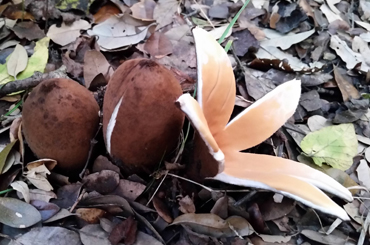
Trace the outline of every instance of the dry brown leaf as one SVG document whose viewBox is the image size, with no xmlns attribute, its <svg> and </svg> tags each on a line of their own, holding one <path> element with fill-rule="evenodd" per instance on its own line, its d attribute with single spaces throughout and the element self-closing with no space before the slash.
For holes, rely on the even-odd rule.
<svg viewBox="0 0 370 245">
<path fill-rule="evenodd" d="M 367 65 L 364 59 L 360 54 L 355 52 L 347 46 L 346 42 L 341 40 L 338 35 L 332 35 L 330 41 L 330 47 L 337 53 L 346 64 L 347 69 L 354 69 L 355 67 L 363 72 L 368 72 L 366 71 L 370 70 L 370 66 Z M 360 64 L 361 62 L 361 67 L 357 68 L 358 64 Z"/>
<path fill-rule="evenodd" d="M 92 26 L 86 21 L 81 19 L 73 22 L 72 25 L 67 25 L 63 22 L 61 26 L 62 27 L 57 27 L 56 24 L 50 26 L 47 36 L 53 41 L 58 44 L 62 46 L 64 46 L 73 42 L 80 36 L 80 31 L 89 29 Z"/>
<path fill-rule="evenodd" d="M 219 216 L 220 218 L 225 219 L 228 217 L 228 203 L 229 199 L 227 195 L 225 195 L 217 200 L 211 210 L 210 213 L 214 214 Z"/>
<path fill-rule="evenodd" d="M 97 75 L 101 74 L 104 76 L 106 83 L 104 84 L 99 84 L 99 86 L 106 85 L 110 78 L 111 74 L 112 72 L 113 74 L 113 70 L 112 68 L 105 57 L 102 53 L 96 50 L 90 50 L 85 53 L 84 60 L 84 65 L 83 70 L 84 75 L 85 85 L 88 89 L 92 89 L 92 87 L 96 87 L 97 86 L 92 86 L 93 84 L 92 83 Z"/>
<path fill-rule="evenodd" d="M 360 5 L 360 10 L 363 11 L 359 13 L 362 13 L 361 19 L 364 20 L 368 20 L 370 17 L 370 3 L 368 1 L 364 0 L 361 0 L 359 1 Z"/>
<path fill-rule="evenodd" d="M 363 219 L 359 211 L 359 207 L 360 205 L 358 200 L 353 201 L 355 202 L 349 203 L 348 203 L 342 207 L 346 210 L 346 211 L 349 216 L 355 221 L 359 224 L 362 225 L 364 220 Z"/>
<path fill-rule="evenodd" d="M 309 117 L 307 121 L 307 125 L 311 131 L 312 132 L 319 130 L 325 127 L 330 126 L 332 125 L 331 121 L 330 121 L 324 117 L 319 115 L 316 115 Z"/>
<path fill-rule="evenodd" d="M 309 37 L 313 34 L 315 33 L 315 29 L 312 29 L 312 30 L 296 34 L 294 34 L 280 35 L 277 31 L 276 35 L 279 37 L 269 39 L 264 41 L 261 41 L 260 45 L 264 47 L 271 46 L 275 47 L 279 47 L 283 50 L 285 50 L 289 48 L 294 44 L 300 43 L 301 42 Z"/>
<path fill-rule="evenodd" d="M 49 202 L 51 198 L 52 199 L 56 199 L 57 197 L 55 193 L 51 191 L 46 191 L 38 189 L 31 189 L 29 190 L 30 200 L 40 200 L 45 202 Z"/>
<path fill-rule="evenodd" d="M 313 11 L 311 6 L 308 4 L 307 0 L 300 0 L 299 3 L 299 5 L 307 15 L 308 16 L 310 16 L 314 21 L 315 27 L 319 26 L 318 25 Z"/>
<path fill-rule="evenodd" d="M 53 188 L 47 179 L 47 175 L 51 174 L 50 173 L 50 171 L 44 166 L 46 165 L 40 165 L 40 166 L 33 168 L 27 172 L 26 173 L 25 177 L 35 186 L 39 189 L 47 191 L 49 191 L 53 190 Z"/>
<path fill-rule="evenodd" d="M 156 245 L 162 245 L 162 243 L 153 237 L 143 232 L 139 231 L 138 231 L 135 243 L 132 245 L 141 245 L 145 244 Z"/>
<path fill-rule="evenodd" d="M 356 52 L 361 54 L 363 58 L 367 65 L 370 65 L 370 50 L 368 46 L 368 43 L 361 39 L 360 37 L 356 36 L 353 39 L 352 46 L 352 50 Z"/>
<path fill-rule="evenodd" d="M 124 244 L 131 245 L 135 243 L 137 232 L 137 221 L 134 220 L 133 216 L 130 216 L 125 220 L 118 224 L 114 227 L 113 228 L 108 238 L 112 245 L 116 245 L 120 243 L 123 240 Z"/>
<path fill-rule="evenodd" d="M 339 231 L 336 231 L 335 234 L 326 235 L 312 230 L 302 230 L 301 233 L 302 234 L 310 239 L 314 241 L 316 241 L 322 244 L 326 244 L 330 245 L 335 244 L 346 244 L 346 241 L 347 243 L 349 237 L 344 235 L 344 234 Z"/>
<path fill-rule="evenodd" d="M 36 227 L 16 239 L 13 244 L 21 244 L 25 245 L 38 244 L 45 244 L 72 245 L 80 245 L 81 243 L 78 233 L 77 232 L 61 227 L 46 226 L 42 227 Z M 47 237 L 47 243 L 45 241 Z"/>
<path fill-rule="evenodd" d="M 340 11 L 336 8 L 335 4 L 337 4 L 342 0 L 329 0 L 331 1 L 327 1 L 327 3 L 332 12 L 338 15 L 340 15 Z"/>
<path fill-rule="evenodd" d="M 339 15 L 335 13 L 334 13 L 325 3 L 321 5 L 320 9 L 322 12 L 326 17 L 329 23 L 331 23 L 335 21 L 336 20 L 342 20 L 342 19 Z"/>
<path fill-rule="evenodd" d="M 335 80 L 342 94 L 342 97 L 344 102 L 349 100 L 352 99 L 359 99 L 361 96 L 357 89 L 341 75 L 339 71 L 337 66 L 334 66 L 334 72 Z"/>
<path fill-rule="evenodd" d="M 144 40 L 147 34 L 148 30 L 154 24 L 148 24 L 151 22 L 147 22 L 139 21 L 134 19 L 128 15 L 114 15 L 109 18 L 103 22 L 93 27 L 93 29 L 86 32 L 91 36 L 97 36 L 99 37 L 97 41 L 102 50 L 111 50 L 120 48 L 139 43 L 140 41 Z"/>
<path fill-rule="evenodd" d="M 208 213 L 200 214 L 185 214 L 180 216 L 175 219 L 171 225 L 182 225 L 189 226 L 195 231 L 202 234 L 212 236 L 217 238 L 222 237 L 249 236 L 253 234 L 254 230 L 247 220 L 241 217 L 237 216 L 232 216 L 225 220 L 216 215 Z"/>
<path fill-rule="evenodd" d="M 229 25 L 227 24 L 215 28 L 208 32 L 213 36 L 213 37 L 217 40 L 222 37 L 224 33 Z M 226 38 L 230 36 L 232 32 L 232 29 L 230 28 L 225 37 Z"/>
<path fill-rule="evenodd" d="M 157 30 L 163 27 L 172 23 L 174 15 L 178 11 L 179 3 L 177 0 L 158 0 L 157 4 L 155 8 L 154 7 L 153 18 L 157 21 L 158 25 L 155 30 Z"/>
<path fill-rule="evenodd" d="M 114 4 L 110 2 L 107 3 L 98 10 L 98 12 L 93 15 L 94 17 L 94 23 L 101 23 L 103 22 L 113 15 L 114 15 L 122 13 L 120 9 Z"/>
<path fill-rule="evenodd" d="M 364 28 L 368 31 L 370 31 L 370 24 L 366 22 L 356 20 L 355 23 L 360 26 Z"/>
<path fill-rule="evenodd" d="M 14 32 L 20 39 L 25 38 L 30 41 L 42 39 L 45 35 L 44 31 L 39 27 L 39 25 L 34 22 L 30 21 L 24 21 L 26 22 L 21 22 L 16 24 L 12 29 Z"/>
<path fill-rule="evenodd" d="M 166 35 L 160 32 L 154 32 L 149 38 L 146 42 L 143 49 L 153 57 L 157 58 L 161 58 L 164 56 L 171 54 L 173 51 L 173 47 L 171 42 L 166 36 Z"/>
<path fill-rule="evenodd" d="M 274 65 L 273 63 L 277 62 L 277 67 L 275 65 L 274 67 L 278 68 L 288 70 L 284 67 L 289 65 L 289 69 L 291 69 L 294 71 L 310 71 L 314 72 L 322 68 L 323 67 L 323 63 L 319 62 L 315 62 L 308 65 L 304 63 L 299 59 L 290 54 L 279 49 L 280 48 L 269 46 L 265 47 L 261 47 L 256 54 L 255 54 L 257 58 L 263 60 L 263 62 L 267 65 L 273 66 Z M 285 59 L 286 63 L 283 62 Z"/>
<path fill-rule="evenodd" d="M 258 236 L 262 238 L 263 241 L 270 243 L 288 243 L 291 239 L 293 237 L 289 236 L 286 236 L 272 235 L 258 234 Z"/>
<path fill-rule="evenodd" d="M 26 165 L 26 167 L 30 172 L 34 168 L 38 167 L 42 165 L 45 165 L 48 170 L 50 171 L 54 169 L 54 168 L 57 164 L 56 160 L 46 158 L 42 158 L 44 159 L 41 159 L 31 162 Z"/>
<path fill-rule="evenodd" d="M 30 201 L 30 191 L 27 184 L 23 181 L 16 181 L 12 183 L 11 182 L 11 187 L 15 190 L 19 192 L 28 204 Z"/>
<path fill-rule="evenodd" d="M 362 186 L 366 187 L 369 191 L 370 189 L 370 169 L 368 165 L 366 160 L 362 159 L 364 160 L 361 160 L 359 165 L 356 170 L 358 177 L 359 180 Z"/>
<path fill-rule="evenodd" d="M 90 224 L 98 224 L 101 217 L 102 218 L 106 213 L 107 212 L 103 210 L 98 208 L 80 208 L 75 210 L 77 211 L 75 212 L 81 219 Z"/>
<path fill-rule="evenodd" d="M 128 200 L 133 201 L 143 193 L 146 188 L 146 186 L 138 182 L 134 182 L 129 180 L 121 179 L 120 178 L 118 186 L 116 188 L 113 192 L 114 194 L 125 198 Z"/>
<path fill-rule="evenodd" d="M 259 41 L 261 41 L 265 39 L 265 33 L 257 26 L 249 21 L 244 21 L 244 20 L 239 22 L 239 26 L 242 28 L 247 28 L 254 37 Z"/>
<path fill-rule="evenodd" d="M 28 63 L 28 57 L 27 52 L 23 46 L 19 44 L 17 44 L 14 50 L 6 64 L 7 64 L 7 68 L 8 74 L 12 76 L 16 79 L 16 76 L 26 68 Z"/>
<path fill-rule="evenodd" d="M 152 0 L 141 0 L 140 2 L 136 3 L 130 8 L 132 12 L 132 16 L 138 19 L 147 20 L 153 20 L 153 16 L 154 10 L 156 6 L 156 2 L 155 2 Z"/>
<path fill-rule="evenodd" d="M 187 195 L 179 200 L 179 210 L 183 213 L 195 213 L 196 209 L 193 200 Z"/>
<path fill-rule="evenodd" d="M 158 215 L 164 219 L 167 223 L 172 223 L 173 219 L 167 206 L 162 200 L 157 197 L 154 197 L 153 200 L 153 205 L 155 209 L 158 213 Z"/>
<path fill-rule="evenodd" d="M 101 194 L 106 194 L 110 193 L 118 186 L 119 182 L 119 174 L 114 171 L 110 170 L 102 170 L 102 171 L 91 174 L 83 178 L 82 183 L 84 183 L 84 185 L 87 191 L 92 192 L 90 191 L 95 191 Z"/>
<path fill-rule="evenodd" d="M 22 117 L 19 117 L 15 119 L 12 123 L 10 127 L 9 134 L 10 142 L 12 142 L 18 139 L 18 134 L 19 128 L 21 125 L 22 121 Z"/>
</svg>

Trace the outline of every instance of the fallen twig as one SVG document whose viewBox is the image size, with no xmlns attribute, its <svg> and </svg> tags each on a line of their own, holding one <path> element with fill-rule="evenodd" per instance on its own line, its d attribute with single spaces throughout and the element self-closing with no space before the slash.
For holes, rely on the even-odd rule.
<svg viewBox="0 0 370 245">
<path fill-rule="evenodd" d="M 36 72 L 30 77 L 25 79 L 12 81 L 8 83 L 5 84 L 0 90 L 0 97 L 16 92 L 28 89 L 36 86 L 41 82 L 48 79 L 57 78 L 68 78 L 67 74 L 66 73 L 66 67 L 63 65 L 58 69 L 49 73 L 44 73 Z"/>
</svg>

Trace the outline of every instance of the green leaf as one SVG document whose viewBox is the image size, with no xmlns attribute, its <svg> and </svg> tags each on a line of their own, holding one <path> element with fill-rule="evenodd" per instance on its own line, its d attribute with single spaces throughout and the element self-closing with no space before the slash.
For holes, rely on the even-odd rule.
<svg viewBox="0 0 370 245">
<path fill-rule="evenodd" d="M 0 223 L 16 228 L 26 228 L 33 225 L 37 223 L 41 220 L 41 216 L 39 211 L 33 206 L 29 204 L 18 199 L 13 198 L 1 197 L 0 200 Z"/>
<path fill-rule="evenodd" d="M 301 148 L 310 158 L 311 156 L 313 160 L 318 166 L 322 166 L 322 163 L 326 163 L 334 168 L 342 170 L 346 170 L 351 166 L 353 162 L 353 158 L 357 153 L 357 149 L 358 143 L 353 124 L 343 124 L 339 125 L 326 127 L 314 132 L 309 133 L 301 142 Z"/>
<path fill-rule="evenodd" d="M 45 37 L 37 42 L 36 41 L 36 45 L 34 49 L 34 53 L 29 59 L 28 64 L 25 70 L 21 73 L 19 75 L 17 78 L 20 80 L 23 79 L 30 77 L 37 71 L 43 73 L 44 73 L 45 68 L 48 60 L 48 52 L 49 54 L 48 48 L 50 39 L 47 37 Z"/>
<path fill-rule="evenodd" d="M 0 174 L 2 174 L 3 169 L 7 159 L 8 155 L 10 152 L 12 148 L 17 141 L 18 140 L 16 140 L 12 142 L 7 145 L 0 153 Z"/>
<path fill-rule="evenodd" d="M 235 23 L 236 22 L 243 11 L 247 6 L 249 4 L 250 0 L 249 0 L 245 1 L 245 2 L 242 7 L 234 17 L 231 22 L 228 26 L 225 31 L 221 37 L 221 38 L 217 41 L 221 44 L 224 40 L 227 34 L 234 25 Z"/>
<path fill-rule="evenodd" d="M 17 77 L 18 80 L 24 79 L 30 77 L 37 71 L 43 73 L 45 69 L 48 59 L 48 53 L 49 53 L 48 49 L 50 38 L 46 37 L 36 42 L 36 45 L 34 49 L 34 54 L 28 59 L 28 63 L 27 66 L 24 71 L 20 73 Z M 2 85 L 15 80 L 14 77 L 13 77 L 8 74 L 7 67 L 7 63 L 3 64 L 0 64 L 0 85 Z M 10 57 L 8 56 L 6 60 L 7 60 L 8 63 Z"/>
</svg>

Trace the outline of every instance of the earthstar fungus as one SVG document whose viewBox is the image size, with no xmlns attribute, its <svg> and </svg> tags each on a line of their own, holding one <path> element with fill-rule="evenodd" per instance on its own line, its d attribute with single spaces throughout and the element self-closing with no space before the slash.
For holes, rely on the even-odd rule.
<svg viewBox="0 0 370 245">
<path fill-rule="evenodd" d="M 56 160 L 58 164 L 57 168 L 68 175 L 75 174 L 83 168 L 87 160 L 90 147 L 90 142 L 95 135 L 99 125 L 99 107 L 90 91 L 73 80 L 61 78 L 46 80 L 42 82 L 34 88 L 26 100 L 23 107 L 22 116 L 23 129 L 25 138 L 32 151 L 40 158 L 50 158 Z"/>
<path fill-rule="evenodd" d="M 304 164 L 286 159 L 268 155 L 245 153 L 239 152 L 261 143 L 279 129 L 294 113 L 298 104 L 301 92 L 301 84 L 299 80 L 291 80 L 279 86 L 239 114 L 229 122 L 234 105 L 236 92 L 234 75 L 229 58 L 224 50 L 209 33 L 199 28 L 193 28 L 196 49 L 198 74 L 197 101 L 189 94 L 184 94 L 178 98 L 177 103 L 189 119 L 197 132 L 195 136 L 195 146 L 202 150 L 195 149 L 195 157 L 201 160 L 200 172 L 203 176 L 231 184 L 248 187 L 260 188 L 277 192 L 301 202 L 310 207 L 338 217 L 344 220 L 349 220 L 347 213 L 324 193 L 320 189 L 338 196 L 348 201 L 354 200 L 351 193 L 339 183 L 327 175 Z"/>
<path fill-rule="evenodd" d="M 110 80 L 105 95 L 103 109 L 103 130 L 107 151 L 116 161 L 124 171 L 131 172 L 142 172 L 151 173 L 161 160 L 164 155 L 172 152 L 176 148 L 181 131 L 185 115 L 176 106 L 174 102 L 182 93 L 181 86 L 170 70 L 150 59 L 132 59 L 125 62 L 117 68 Z"/>
</svg>

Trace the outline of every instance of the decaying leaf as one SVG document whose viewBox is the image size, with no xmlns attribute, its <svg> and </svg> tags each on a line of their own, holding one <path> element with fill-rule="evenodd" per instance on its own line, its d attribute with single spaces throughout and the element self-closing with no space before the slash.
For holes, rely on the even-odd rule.
<svg viewBox="0 0 370 245">
<path fill-rule="evenodd" d="M 322 166 L 322 163 L 326 163 L 331 166 L 338 169 L 343 170 L 347 170 L 351 166 L 353 162 L 353 158 L 357 153 L 357 140 L 353 124 L 340 124 L 342 125 L 330 126 L 314 132 L 309 133 L 301 142 L 301 148 L 308 156 L 312 157 L 314 161 L 317 165 Z"/>
<path fill-rule="evenodd" d="M 53 216 L 47 220 L 44 221 L 44 223 L 48 223 L 56 221 L 67 217 L 76 215 L 76 213 L 72 213 L 67 210 L 62 208 L 63 209 L 59 209 L 61 210 Z"/>
<path fill-rule="evenodd" d="M 138 182 L 134 182 L 129 180 L 121 179 L 120 178 L 117 188 L 112 192 L 115 194 L 124 198 L 125 198 L 130 201 L 133 201 L 143 193 L 146 188 L 146 186 Z"/>
<path fill-rule="evenodd" d="M 52 217 L 60 211 L 60 207 L 53 203 L 50 203 L 38 200 L 34 200 L 29 203 L 31 204 L 40 212 L 42 219 L 42 221 L 45 221 Z"/>
<path fill-rule="evenodd" d="M 104 21 L 110 17 L 110 16 L 122 13 L 120 9 L 113 3 L 109 2 L 103 6 L 99 9 L 97 13 L 94 14 L 94 23 L 100 23 Z"/>
<path fill-rule="evenodd" d="M 11 182 L 11 187 L 19 192 L 28 204 L 30 201 L 30 195 L 28 185 L 23 181 L 16 181 L 12 183 Z"/>
<path fill-rule="evenodd" d="M 296 34 L 291 34 L 283 35 L 277 32 L 276 33 L 274 37 L 268 36 L 270 35 L 266 34 L 271 32 L 271 30 L 270 29 L 268 33 L 266 30 L 265 35 L 270 39 L 262 41 L 260 44 L 263 47 L 269 47 L 267 46 L 279 47 L 283 50 L 285 50 L 289 48 L 294 44 L 299 43 L 311 36 L 311 35 L 315 33 L 315 29 L 312 29 L 312 30 Z"/>
<path fill-rule="evenodd" d="M 80 245 L 81 243 L 78 234 L 74 231 L 61 227 L 51 227 L 46 226 L 34 228 L 30 231 L 20 237 L 16 239 L 17 244 L 29 245 L 40 244 L 47 244 L 70 245 Z"/>
<path fill-rule="evenodd" d="M 262 238 L 263 240 L 264 241 L 270 243 L 288 243 L 290 241 L 292 237 L 291 236 L 287 236 L 271 235 L 259 234 L 258 236 Z"/>
<path fill-rule="evenodd" d="M 370 68 L 370 67 L 366 62 L 361 54 L 355 52 L 349 48 L 345 41 L 341 40 L 338 35 L 332 35 L 330 41 L 330 46 L 341 58 L 346 64 L 347 69 L 353 69 L 359 65 L 360 63 L 361 65 L 358 69 L 363 72 L 367 72 Z"/>
<path fill-rule="evenodd" d="M 132 16 L 139 19 L 146 20 L 153 20 L 153 15 L 154 9 L 156 6 L 156 2 L 152 0 L 141 0 L 140 2 L 136 3 L 130 8 L 132 12 Z"/>
<path fill-rule="evenodd" d="M 41 220 L 41 216 L 39 212 L 36 208 L 31 205 L 27 203 L 14 198 L 0 197 L 0 222 L 6 225 L 16 228 L 26 228 L 35 224 Z"/>
<path fill-rule="evenodd" d="M 179 210 L 183 213 L 195 213 L 196 209 L 193 200 L 187 195 L 179 200 Z"/>
<path fill-rule="evenodd" d="M 228 26 L 228 24 L 226 24 L 209 31 L 209 33 L 217 40 L 222 37 L 222 36 L 226 30 Z M 230 36 L 232 32 L 232 29 L 230 28 L 225 37 L 226 38 Z"/>
<path fill-rule="evenodd" d="M 281 51 L 279 48 L 271 46 L 264 46 L 266 47 L 261 47 L 256 54 L 255 54 L 258 59 L 273 60 L 280 60 L 279 64 L 278 62 L 279 67 L 277 68 L 282 68 L 283 64 L 283 60 L 286 60 L 290 67 L 293 71 L 315 71 L 319 70 L 323 67 L 323 63 L 319 62 L 315 62 L 308 65 L 304 63 L 296 57 L 288 53 Z"/>
<path fill-rule="evenodd" d="M 31 41 L 32 40 L 36 40 L 44 38 L 45 36 L 44 32 L 41 29 L 35 22 L 29 21 L 23 21 L 25 22 L 20 22 L 16 24 L 13 28 L 14 33 L 20 38 L 20 39 L 25 38 Z"/>
<path fill-rule="evenodd" d="M 159 58 L 171 54 L 173 51 L 173 47 L 171 42 L 167 37 L 165 34 L 158 32 L 154 32 L 149 38 L 146 42 L 144 46 L 145 51 L 149 53 L 152 57 Z"/>
<path fill-rule="evenodd" d="M 46 165 L 41 165 L 32 169 L 27 172 L 25 177 L 35 186 L 39 189 L 46 190 L 44 191 L 49 191 L 53 190 L 53 188 L 47 179 L 47 175 L 51 174 L 50 173 L 50 171 L 44 166 Z"/>
<path fill-rule="evenodd" d="M 83 244 L 88 245 L 98 244 L 101 245 L 111 245 L 111 243 L 108 239 L 108 233 L 103 230 L 99 224 L 90 224 L 92 225 L 87 225 L 82 228 L 79 232 L 80 234 L 80 238 Z"/>
<path fill-rule="evenodd" d="M 77 214 L 79 218 L 85 221 L 90 224 L 98 224 L 101 217 L 102 218 L 106 213 L 107 212 L 103 210 L 98 208 L 78 208 L 75 213 Z"/>
<path fill-rule="evenodd" d="M 326 244 L 330 245 L 335 244 L 346 244 L 349 238 L 342 233 L 338 231 L 337 234 L 333 234 L 327 235 L 320 233 L 316 231 L 310 230 L 302 230 L 301 233 L 302 234 L 307 237 L 322 244 Z"/>
<path fill-rule="evenodd" d="M 360 163 L 356 170 L 358 177 L 359 180 L 361 184 L 369 190 L 370 190 L 370 169 L 368 165 L 366 160 L 362 159 L 360 162 Z"/>
<path fill-rule="evenodd" d="M 91 36 L 97 36 L 99 37 L 97 41 L 101 48 L 107 50 L 111 50 L 124 47 L 138 43 L 146 37 L 149 27 L 155 23 L 146 26 L 144 22 L 137 21 L 136 24 L 129 15 L 119 15 L 117 16 L 112 16 L 103 22 L 95 26 L 94 26 L 92 30 L 88 30 L 88 34 Z"/>
<path fill-rule="evenodd" d="M 178 11 L 179 3 L 177 0 L 159 0 L 157 3 L 156 7 L 154 9 L 153 15 L 153 19 L 157 20 L 158 25 L 156 28 L 157 30 L 171 23 L 172 23 L 172 19 L 174 14 Z"/>
<path fill-rule="evenodd" d="M 38 189 L 31 189 L 29 190 L 30 200 L 39 200 L 43 201 L 48 202 L 53 198 L 54 199 L 58 198 L 57 197 L 55 193 L 51 191 L 46 191 Z"/>
<path fill-rule="evenodd" d="M 331 126 L 332 124 L 329 120 L 324 117 L 323 117 L 319 115 L 315 115 L 308 118 L 307 123 L 307 125 L 312 132 L 319 130 L 328 126 Z"/>
<path fill-rule="evenodd" d="M 48 32 L 47 35 L 52 41 L 62 46 L 64 46 L 75 41 L 80 35 L 80 31 L 89 29 L 91 27 L 90 23 L 84 20 L 77 20 L 79 21 L 74 21 L 71 25 L 67 25 L 63 22 L 61 26 L 62 27 L 57 27 L 55 24 L 51 26 L 50 27 Z"/>
<path fill-rule="evenodd" d="M 92 83 L 96 77 L 97 75 L 101 74 L 104 76 L 106 84 L 99 84 L 100 86 L 105 85 L 106 85 L 107 81 L 109 81 L 111 73 L 113 72 L 113 70 L 103 54 L 100 52 L 96 50 L 90 50 L 85 53 L 84 62 L 83 72 L 84 72 L 85 85 L 88 89 L 89 88 L 93 85 Z"/>
<path fill-rule="evenodd" d="M 357 89 L 348 81 L 343 77 L 339 71 L 337 66 L 334 66 L 334 74 L 336 82 L 342 94 L 343 100 L 343 101 L 347 101 L 352 98 L 355 99 L 359 99 L 361 96 Z"/>
<path fill-rule="evenodd" d="M 196 214 L 192 213 L 182 215 L 176 218 L 171 225 L 185 225 L 190 227 L 195 231 L 199 233 L 215 237 L 225 237 L 246 236 L 251 235 L 254 231 L 251 225 L 244 218 L 237 216 L 232 216 L 225 220 L 214 214 Z"/>
<path fill-rule="evenodd" d="M 18 74 L 24 70 L 25 70 L 26 67 L 28 62 L 28 57 L 27 52 L 23 46 L 19 44 L 17 44 L 13 52 L 10 56 L 9 60 L 7 62 L 7 68 L 8 74 L 12 76 L 16 79 Z"/>
<path fill-rule="evenodd" d="M 108 238 L 112 245 L 116 245 L 120 243 L 119 242 L 123 241 L 125 244 L 130 245 L 134 244 L 134 243 L 136 239 L 137 231 L 137 221 L 134 220 L 133 216 L 130 216 L 125 220 L 114 226 Z"/>
<path fill-rule="evenodd" d="M 14 145 L 17 141 L 17 140 L 14 141 L 8 144 L 7 145 L 0 153 L 0 173 L 3 173 L 4 167 L 6 163 L 7 158 L 10 152 Z"/>
</svg>

